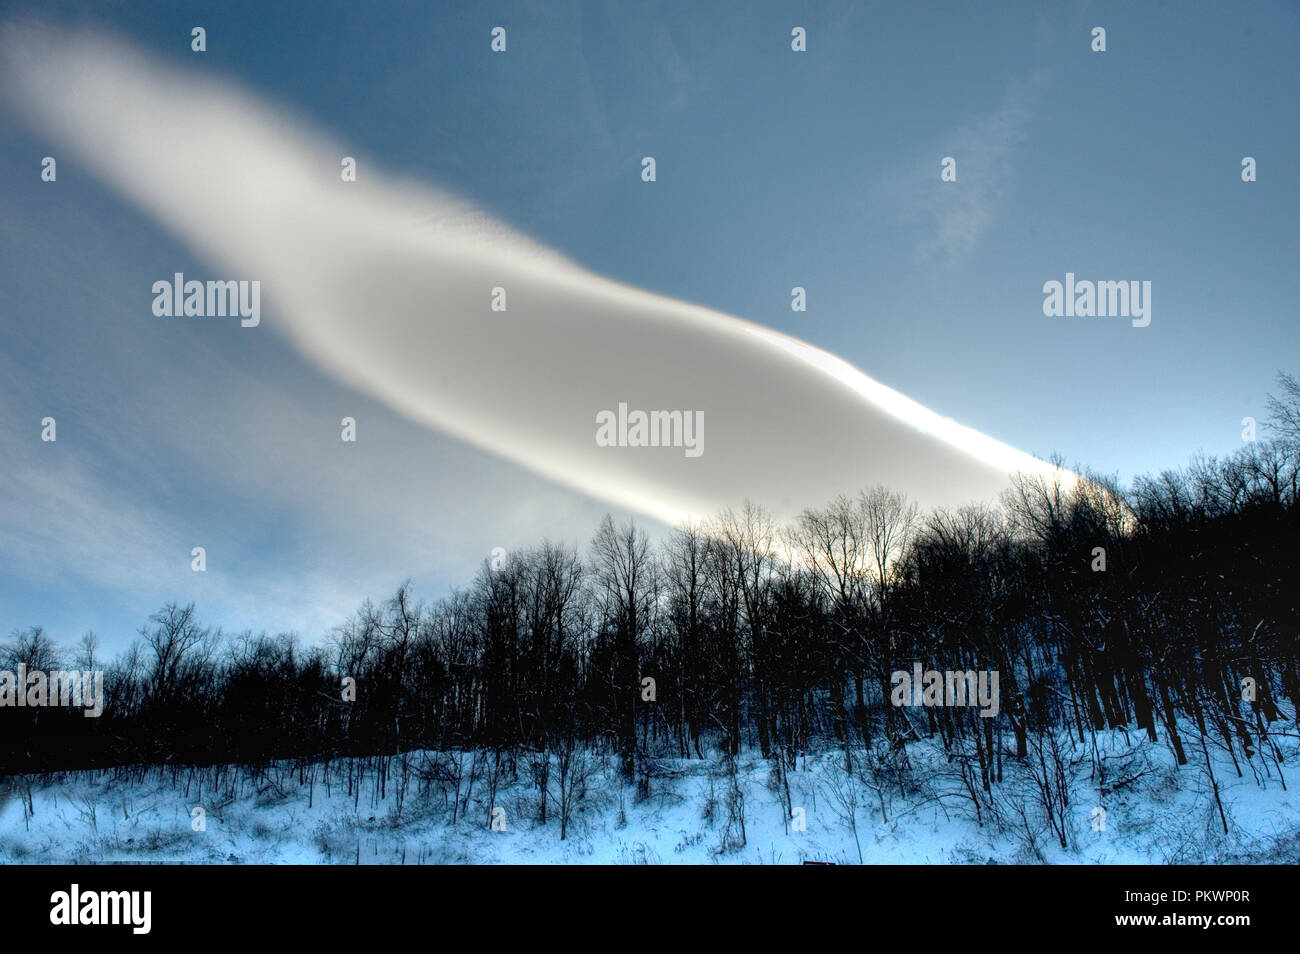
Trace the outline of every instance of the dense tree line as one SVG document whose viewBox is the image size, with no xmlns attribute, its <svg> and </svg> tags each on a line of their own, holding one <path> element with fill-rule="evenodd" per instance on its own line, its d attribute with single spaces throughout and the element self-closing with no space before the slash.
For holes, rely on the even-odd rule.
<svg viewBox="0 0 1300 954">
<path fill-rule="evenodd" d="M 548 542 L 482 566 L 472 584 L 432 604 L 418 602 L 406 584 L 383 604 L 365 604 L 321 645 L 305 646 L 289 635 L 223 634 L 202 624 L 193 605 L 169 604 L 153 615 L 125 654 L 106 663 L 93 634 L 62 652 L 39 626 L 15 632 L 0 654 L 0 669 L 104 669 L 105 711 L 98 720 L 58 708 L 0 708 L 0 774 L 128 764 L 246 765 L 384 755 L 419 749 L 480 752 L 497 774 L 527 765 L 564 796 L 574 753 L 604 746 L 618 755 L 625 777 L 646 786 L 657 759 L 732 755 L 751 747 L 779 767 L 815 747 L 842 749 L 849 769 L 856 757 L 904 763 L 912 739 L 939 739 L 976 804 L 1000 782 L 1006 757 L 1028 764 L 1051 811 L 1061 729 L 1086 748 L 1102 730 L 1119 730 L 1169 745 L 1180 765 L 1197 758 L 1214 776 L 1206 746 L 1228 751 L 1235 763 L 1282 759 L 1273 735 L 1293 731 L 1300 697 L 1300 384 L 1283 375 L 1270 440 L 1249 443 L 1227 459 L 1200 458 L 1186 468 L 1136 480 L 1126 491 L 1102 476 L 1073 481 L 1021 476 L 997 507 L 973 506 L 921 514 L 899 494 L 879 487 L 807 510 L 786 527 L 748 503 L 701 525 L 679 528 L 657 548 L 637 526 L 606 518 L 585 550 Z M 1000 676 L 1000 715 L 983 719 L 973 707 L 899 707 L 891 703 L 892 673 L 916 663 L 938 670 L 995 670 Z"/>
</svg>

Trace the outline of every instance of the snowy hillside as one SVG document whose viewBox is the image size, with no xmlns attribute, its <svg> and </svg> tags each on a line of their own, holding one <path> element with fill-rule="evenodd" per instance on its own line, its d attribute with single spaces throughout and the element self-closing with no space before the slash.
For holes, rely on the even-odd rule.
<svg viewBox="0 0 1300 954">
<path fill-rule="evenodd" d="M 1271 759 L 1242 762 L 1240 778 L 1229 755 L 1209 749 L 1224 808 L 1221 817 L 1204 764 L 1177 766 L 1169 748 L 1113 732 L 1100 737 L 1097 758 L 1062 737 L 1068 774 L 1067 849 L 1060 848 L 1030 766 L 1004 756 L 1004 775 L 978 813 L 958 771 L 929 740 L 908 746 L 906 763 L 877 752 L 853 751 L 854 775 L 846 775 L 842 750 L 802 759 L 784 777 L 772 761 L 748 755 L 737 758 L 734 781 L 726 758 L 656 761 L 646 791 L 620 782 L 615 757 L 577 751 L 564 778 L 553 756 L 547 777 L 546 822 L 541 823 L 540 763 L 503 759 L 495 796 L 490 798 L 491 754 L 414 752 L 386 760 L 335 760 L 329 766 L 281 763 L 262 774 L 225 767 L 125 769 L 8 780 L 0 817 L 0 863 L 279 863 L 316 864 L 541 863 L 655 864 L 700 863 L 791 864 L 810 861 L 879 863 L 1295 863 L 1300 860 L 1300 806 Z M 1281 745 L 1284 770 L 1300 756 L 1294 735 Z M 561 807 L 566 798 L 573 806 L 561 840 Z"/>
</svg>

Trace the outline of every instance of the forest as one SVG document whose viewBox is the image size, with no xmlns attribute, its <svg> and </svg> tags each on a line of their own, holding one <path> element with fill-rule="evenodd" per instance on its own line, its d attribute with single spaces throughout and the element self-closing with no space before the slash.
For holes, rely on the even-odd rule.
<svg viewBox="0 0 1300 954">
<path fill-rule="evenodd" d="M 1206 770 L 1217 799 L 1216 765 L 1284 775 L 1282 738 L 1295 738 L 1300 697 L 1300 380 L 1282 373 L 1264 437 L 1223 458 L 1199 456 L 1184 468 L 1138 478 L 1126 489 L 1105 476 L 1018 477 L 999 503 L 922 513 L 899 492 L 879 486 L 810 507 L 785 526 L 748 502 L 652 542 L 644 528 L 606 516 L 585 548 L 546 541 L 484 563 L 468 585 L 432 602 L 419 601 L 407 583 L 308 644 L 293 634 L 227 633 L 204 622 L 193 604 L 169 603 L 149 618 L 128 650 L 108 661 L 93 633 L 63 650 L 38 626 L 15 630 L 0 652 L 0 668 L 104 670 L 104 710 L 100 719 L 57 708 L 0 709 L 0 774 L 23 775 L 120 766 L 236 766 L 253 771 L 288 762 L 299 774 L 346 760 L 365 760 L 386 788 L 390 772 L 466 772 L 463 760 L 412 767 L 403 752 L 474 753 L 469 779 L 489 788 L 523 775 L 538 785 L 542 822 L 550 809 L 566 822 L 592 752 L 613 757 L 626 783 L 648 793 L 667 759 L 729 759 L 750 750 L 770 762 L 776 783 L 807 752 L 837 752 L 846 772 L 902 786 L 913 742 L 940 744 L 976 815 L 991 810 L 1008 761 L 1024 766 L 1063 848 L 1068 797 L 1064 762 L 1096 749 L 1097 734 L 1112 731 L 1168 746 L 1177 762 Z M 924 669 L 997 672 L 997 718 L 955 706 L 901 707 L 891 703 L 891 673 Z M 1102 788 L 1131 783 L 1094 757 Z"/>
</svg>

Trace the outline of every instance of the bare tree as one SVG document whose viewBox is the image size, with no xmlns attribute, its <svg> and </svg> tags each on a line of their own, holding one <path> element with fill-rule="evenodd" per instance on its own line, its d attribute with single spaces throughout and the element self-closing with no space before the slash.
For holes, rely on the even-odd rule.
<svg viewBox="0 0 1300 954">
<path fill-rule="evenodd" d="M 1280 440 L 1291 445 L 1300 444 L 1300 378 L 1291 373 L 1279 372 L 1276 378 L 1277 385 L 1281 391 L 1280 395 L 1269 395 L 1267 404 L 1270 416 L 1267 426 Z"/>
<path fill-rule="evenodd" d="M 657 586 L 654 562 L 650 558 L 649 542 L 644 532 L 630 521 L 617 528 L 611 516 L 606 514 L 593 540 L 591 548 L 594 581 L 603 627 L 612 633 L 614 640 L 612 684 L 612 703 L 616 736 L 624 774 L 629 780 L 635 776 L 636 703 L 639 698 L 638 643 L 651 624 Z"/>
</svg>

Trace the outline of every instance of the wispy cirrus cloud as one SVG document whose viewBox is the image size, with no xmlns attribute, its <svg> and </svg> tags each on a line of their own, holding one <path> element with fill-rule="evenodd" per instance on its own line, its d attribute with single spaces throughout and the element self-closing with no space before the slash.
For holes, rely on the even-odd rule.
<svg viewBox="0 0 1300 954">
<path fill-rule="evenodd" d="M 1049 81 L 1047 72 L 1039 67 L 1025 79 L 1011 81 L 998 108 L 962 124 L 949 135 L 936 140 L 933 150 L 910 161 L 907 175 L 898 175 L 890 190 L 901 204 L 900 218 L 919 225 L 921 232 L 914 251 L 922 262 L 957 261 L 970 253 L 995 224 L 1014 177 L 1013 166 L 1016 149 L 1023 143 Z M 955 182 L 939 182 L 939 157 L 954 157 L 958 174 Z M 917 169 L 925 169 L 924 175 L 916 175 Z"/>
</svg>

